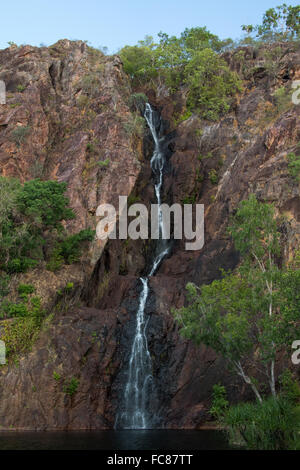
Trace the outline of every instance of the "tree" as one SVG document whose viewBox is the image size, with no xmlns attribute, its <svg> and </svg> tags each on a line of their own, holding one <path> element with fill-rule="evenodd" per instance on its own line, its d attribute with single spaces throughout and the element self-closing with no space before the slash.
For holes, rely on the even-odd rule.
<svg viewBox="0 0 300 470">
<path fill-rule="evenodd" d="M 68 207 L 69 201 L 65 195 L 66 189 L 66 183 L 60 183 L 56 181 L 42 181 L 38 179 L 25 182 L 17 197 L 17 206 L 19 210 L 24 216 L 33 221 L 36 225 L 40 225 L 42 230 L 50 227 L 55 228 L 60 228 L 60 222 L 63 220 L 73 219 L 75 216 L 74 212 Z"/>
<path fill-rule="evenodd" d="M 262 24 L 257 26 L 249 25 L 243 25 L 242 29 L 248 34 L 256 33 L 257 38 L 263 41 L 281 41 L 296 40 L 300 38 L 300 6 L 289 6 L 285 3 L 277 7 L 268 9 L 264 14 Z"/>
<path fill-rule="evenodd" d="M 196 111 L 203 117 L 210 120 L 217 120 L 223 114 L 229 110 L 232 97 L 237 91 L 241 90 L 241 84 L 236 73 L 232 72 L 224 60 L 216 53 L 210 49 L 204 49 L 195 53 L 185 68 L 185 82 L 188 87 L 188 98 L 187 102 L 190 109 Z"/>
<path fill-rule="evenodd" d="M 4 271 L 9 274 L 19 272 L 23 272 L 32 267 L 34 267 L 43 256 L 42 248 L 45 242 L 45 232 L 62 231 L 61 221 L 74 218 L 75 214 L 68 206 L 69 201 L 65 194 L 67 184 L 54 181 L 42 181 L 38 179 L 26 182 L 22 186 L 18 180 L 1 177 L 0 182 L 0 270 Z"/>
<path fill-rule="evenodd" d="M 188 338 L 211 347 L 227 360 L 232 369 L 251 387 L 258 401 L 262 402 L 260 385 L 250 374 L 254 368 L 267 378 L 272 395 L 276 397 L 275 363 L 276 353 L 299 336 L 300 284 L 300 270 L 292 268 L 280 268 L 279 261 L 280 249 L 278 228 L 273 205 L 259 202 L 253 195 L 241 203 L 228 230 L 234 241 L 236 249 L 242 254 L 243 261 L 234 273 L 224 273 L 222 278 L 200 288 L 191 283 L 187 285 L 189 304 L 174 313 L 181 327 L 181 333 Z"/>
</svg>

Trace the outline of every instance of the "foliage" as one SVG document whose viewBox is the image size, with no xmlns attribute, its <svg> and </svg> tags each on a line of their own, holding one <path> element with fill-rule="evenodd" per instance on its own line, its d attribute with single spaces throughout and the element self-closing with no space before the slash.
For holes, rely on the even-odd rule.
<svg viewBox="0 0 300 470">
<path fill-rule="evenodd" d="M 81 248 L 83 243 L 87 241 L 93 241 L 95 235 L 95 231 L 88 229 L 84 229 L 78 233 L 70 236 L 62 237 L 62 239 L 57 241 L 55 246 L 53 250 L 49 261 L 47 265 L 47 269 L 51 271 L 56 271 L 61 267 L 63 263 L 70 264 L 79 261 L 81 254 Z"/>
<path fill-rule="evenodd" d="M 36 296 L 29 298 L 27 297 L 22 300 L 24 301 L 16 303 L 8 301 L 3 301 L 1 306 L 1 310 L 0 317 L 4 318 L 23 317 L 33 317 L 39 322 L 43 317 L 45 313 L 41 307 L 41 299 Z"/>
<path fill-rule="evenodd" d="M 76 377 L 72 377 L 64 386 L 63 389 L 64 393 L 65 393 L 71 397 L 76 393 L 79 385 L 79 381 Z"/>
<path fill-rule="evenodd" d="M 288 167 L 289 173 L 295 180 L 299 182 L 300 180 L 300 155 L 296 155 L 294 152 L 287 154 L 288 163 Z"/>
<path fill-rule="evenodd" d="M 66 190 L 66 183 L 60 183 L 56 181 L 44 181 L 37 179 L 25 182 L 23 187 L 18 196 L 17 202 L 18 210 L 26 216 L 42 230 L 52 227 L 57 229 L 61 228 L 60 221 L 76 218 L 74 212 L 68 207 L 69 201 L 67 197 L 64 194 Z"/>
<path fill-rule="evenodd" d="M 280 392 L 281 396 L 282 396 L 290 402 L 294 403 L 297 405 L 300 401 L 300 387 L 298 383 L 293 377 L 291 371 L 287 368 L 281 375 L 279 378 L 280 384 Z"/>
<path fill-rule="evenodd" d="M 18 293 L 20 296 L 25 295 L 32 294 L 35 290 L 34 286 L 29 284 L 19 284 L 18 289 Z"/>
<path fill-rule="evenodd" d="M 290 93 L 290 92 L 291 91 L 284 87 L 280 87 L 275 91 L 273 95 L 274 97 L 274 103 L 276 108 L 277 114 L 285 112 L 288 109 L 292 106 L 292 101 Z"/>
<path fill-rule="evenodd" d="M 30 132 L 30 126 L 18 126 L 17 128 L 12 131 L 11 136 L 13 141 L 19 146 L 21 145 Z"/>
<path fill-rule="evenodd" d="M 53 376 L 54 380 L 58 382 L 61 378 L 60 374 L 55 371 L 53 371 Z"/>
<path fill-rule="evenodd" d="M 195 53 L 185 68 L 185 82 L 189 90 L 187 104 L 190 109 L 199 113 L 202 117 L 212 121 L 216 120 L 222 115 L 230 110 L 231 97 L 235 95 L 237 91 L 241 90 L 241 84 L 236 74 L 231 71 L 226 63 L 217 53 L 210 49 L 205 49 Z"/>
<path fill-rule="evenodd" d="M 24 272 L 38 264 L 44 257 L 43 247 L 46 243 L 50 244 L 54 242 L 50 263 L 59 260 L 59 265 L 65 262 L 70 263 L 72 259 L 77 260 L 80 255 L 80 243 L 86 240 L 92 241 L 91 231 L 83 231 L 69 237 L 64 234 L 61 221 L 75 218 L 74 212 L 68 206 L 69 201 L 65 195 L 66 185 L 55 181 L 42 181 L 38 179 L 28 181 L 21 185 L 19 181 L 15 179 L 0 177 L 0 269 L 8 274 Z M 5 280 L 5 274 L 1 278 Z"/>
<path fill-rule="evenodd" d="M 143 93 L 134 93 L 130 96 L 129 103 L 129 104 L 132 109 L 133 107 L 135 111 L 143 111 L 146 103 L 148 102 L 148 100 L 147 96 Z"/>
<path fill-rule="evenodd" d="M 32 297 L 19 303 L 3 302 L 1 308 L 1 316 L 6 318 L 3 322 L 2 323 L 1 339 L 5 342 L 7 354 L 7 357 L 15 357 L 28 351 L 37 338 L 41 325 L 45 313 L 41 306 L 41 299 L 38 297 Z M 32 290 L 27 287 L 26 291 Z M 14 318 L 12 320 L 8 320 L 7 318 Z M 20 291 L 24 291 L 23 287 Z"/>
<path fill-rule="evenodd" d="M 98 161 L 97 164 L 99 166 L 104 168 L 109 166 L 110 162 L 110 159 L 108 158 L 102 161 Z"/>
<path fill-rule="evenodd" d="M 223 415 L 224 415 L 228 408 L 229 403 L 226 397 L 226 391 L 225 387 L 219 384 L 215 384 L 213 387 L 213 391 L 212 402 L 210 410 L 210 414 L 215 418 L 219 421 Z"/>
<path fill-rule="evenodd" d="M 269 9 L 264 13 L 262 24 L 257 26 L 249 25 L 243 25 L 241 29 L 251 36 L 251 34 L 256 34 L 256 38 L 262 41 L 268 42 L 273 41 L 286 41 L 295 40 L 300 38 L 300 5 L 292 6 L 285 4 Z"/>
<path fill-rule="evenodd" d="M 238 269 L 233 273 L 222 273 L 224 277 L 200 288 L 190 283 L 187 287 L 189 304 L 174 313 L 181 327 L 181 334 L 199 344 L 202 343 L 213 348 L 219 354 L 226 358 L 230 366 L 252 389 L 257 399 L 262 402 L 260 386 L 247 371 L 257 368 L 267 378 L 272 394 L 276 397 L 275 376 L 275 363 L 276 353 L 299 336 L 300 282 L 300 269 L 279 267 L 278 261 L 280 252 L 278 228 L 273 205 L 258 202 L 253 194 L 241 203 L 231 223 L 229 230 L 237 249 L 243 257 L 243 261 Z"/>
<path fill-rule="evenodd" d="M 230 104 L 230 99 L 240 88 L 240 83 L 235 73 L 231 72 L 227 64 L 218 54 L 228 43 L 228 41 L 222 41 L 204 28 L 199 27 L 185 30 L 179 37 L 171 36 L 161 32 L 158 36 L 160 41 L 156 44 L 151 36 L 147 36 L 144 41 L 139 41 L 138 46 L 126 46 L 119 52 L 123 62 L 125 71 L 130 75 L 134 83 L 143 83 L 154 79 L 160 83 L 165 83 L 172 92 L 176 92 L 180 87 L 184 86 L 188 88 L 188 112 L 195 111 L 205 118 L 215 120 L 222 114 L 228 111 Z"/>
<path fill-rule="evenodd" d="M 26 88 L 24 85 L 20 84 L 17 86 L 17 91 L 19 92 L 23 92 Z"/>
<path fill-rule="evenodd" d="M 84 75 L 80 83 L 83 92 L 87 95 L 91 97 L 95 97 L 101 85 L 100 75 L 94 72 Z"/>
<path fill-rule="evenodd" d="M 230 407 L 225 413 L 224 421 L 229 433 L 231 441 L 235 442 L 239 442 L 246 445 L 247 449 L 268 450 L 294 450 L 299 446 L 298 438 L 298 434 L 300 430 L 300 416 L 299 409 L 290 401 L 281 396 L 276 399 L 272 396 L 260 403 L 243 403 Z"/>
<path fill-rule="evenodd" d="M 145 128 L 145 122 L 144 118 L 137 113 L 131 113 L 128 118 L 126 122 L 124 122 L 124 129 L 128 135 L 132 136 L 143 137 Z"/>
<path fill-rule="evenodd" d="M 211 183 L 213 184 L 217 184 L 218 182 L 218 177 L 217 173 L 215 169 L 211 169 L 209 172 L 209 176 L 208 174 Z"/>
<path fill-rule="evenodd" d="M 6 347 L 6 351 L 7 357 L 15 357 L 26 352 L 30 349 L 37 338 L 38 334 L 40 330 L 40 324 L 35 317 L 31 316 L 24 316 L 26 317 L 17 318 L 12 321 L 8 320 L 3 321 L 2 324 L 1 340 L 5 342 Z"/>
</svg>

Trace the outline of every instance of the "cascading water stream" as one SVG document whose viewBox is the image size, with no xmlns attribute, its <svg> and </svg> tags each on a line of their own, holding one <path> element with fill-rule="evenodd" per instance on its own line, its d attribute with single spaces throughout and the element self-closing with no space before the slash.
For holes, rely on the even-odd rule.
<svg viewBox="0 0 300 470">
<path fill-rule="evenodd" d="M 116 423 L 116 427 L 131 429 L 145 429 L 151 427 L 151 414 L 147 408 L 147 404 L 153 389 L 152 364 L 151 357 L 148 348 L 148 344 L 146 334 L 147 321 L 145 321 L 145 308 L 149 291 L 149 277 L 153 276 L 164 258 L 168 254 L 169 248 L 166 241 L 161 239 L 164 229 L 162 215 L 160 207 L 161 201 L 161 191 L 163 180 L 163 173 L 165 162 L 164 154 L 161 148 L 162 141 L 159 137 L 155 122 L 155 115 L 150 105 L 147 102 L 146 106 L 144 116 L 151 132 L 155 145 L 153 155 L 151 159 L 151 167 L 153 172 L 155 183 L 155 193 L 158 206 L 158 216 L 159 238 L 157 246 L 156 254 L 150 266 L 148 275 L 140 280 L 142 284 L 142 289 L 139 299 L 139 304 L 136 317 L 136 327 L 129 361 L 127 382 L 124 395 L 124 409 L 117 418 Z"/>
</svg>

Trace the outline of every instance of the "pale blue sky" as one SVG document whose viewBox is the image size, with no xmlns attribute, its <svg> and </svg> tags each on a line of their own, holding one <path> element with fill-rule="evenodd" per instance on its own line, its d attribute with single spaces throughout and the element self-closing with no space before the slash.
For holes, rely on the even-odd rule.
<svg viewBox="0 0 300 470">
<path fill-rule="evenodd" d="M 21 44 L 39 45 L 43 43 L 49 45 L 63 38 L 88 40 L 94 46 L 108 46 L 110 54 L 126 44 L 133 45 L 147 34 L 155 36 L 159 31 L 177 35 L 187 27 L 202 26 L 206 25 L 209 30 L 223 38 L 228 37 L 237 38 L 241 35 L 240 24 L 256 24 L 260 22 L 263 14 L 268 8 L 284 3 L 284 0 L 254 0 L 248 1 L 238 0 L 123 0 L 17 0 L 1 0 L 0 7 L 0 48 L 6 48 L 8 40 Z M 299 4 L 299 0 L 286 0 L 286 3 L 294 6 Z"/>
</svg>

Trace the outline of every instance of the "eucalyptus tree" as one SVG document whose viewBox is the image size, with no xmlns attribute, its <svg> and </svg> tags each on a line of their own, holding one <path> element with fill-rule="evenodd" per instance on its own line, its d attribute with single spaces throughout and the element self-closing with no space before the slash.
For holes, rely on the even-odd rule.
<svg viewBox="0 0 300 470">
<path fill-rule="evenodd" d="M 187 284 L 188 298 L 188 305 L 174 312 L 176 318 L 180 325 L 182 335 L 200 344 L 206 344 L 227 360 L 229 365 L 252 389 L 257 399 L 262 403 L 262 395 L 261 391 L 263 383 L 267 378 L 272 396 L 277 397 L 275 366 L 277 353 L 283 349 L 289 349 L 293 341 L 299 337 L 300 287 L 300 270 L 292 266 L 287 268 L 281 267 L 280 232 L 273 205 L 257 201 L 253 194 L 240 204 L 228 230 L 233 239 L 236 249 L 240 252 L 242 259 L 240 266 L 232 273 L 222 272 L 222 278 L 214 281 L 209 285 L 198 287 L 191 283 Z"/>
</svg>

